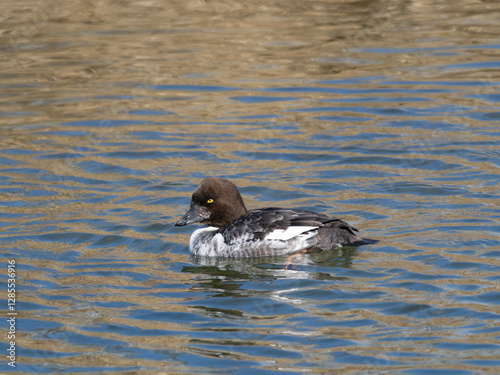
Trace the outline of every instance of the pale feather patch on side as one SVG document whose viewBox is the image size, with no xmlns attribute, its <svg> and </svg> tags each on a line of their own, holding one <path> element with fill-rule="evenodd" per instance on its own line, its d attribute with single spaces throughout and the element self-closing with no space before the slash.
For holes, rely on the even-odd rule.
<svg viewBox="0 0 500 375">
<path fill-rule="evenodd" d="M 227 251 L 227 247 L 225 243 L 224 238 L 221 233 L 218 233 L 213 237 L 212 242 L 212 247 L 214 254 L 210 254 L 210 256 L 215 256 L 219 253 L 222 252 Z"/>
<path fill-rule="evenodd" d="M 274 240 L 287 241 L 294 237 L 295 237 L 301 234 L 319 228 L 316 226 L 291 226 L 284 230 L 282 229 L 277 229 L 271 232 L 266 235 L 266 239 L 270 240 Z"/>
<path fill-rule="evenodd" d="M 302 250 L 307 249 L 313 246 L 317 243 L 316 236 L 318 232 L 314 229 L 299 234 L 293 237 L 287 241 L 281 240 L 274 240 L 270 241 L 270 247 L 275 250 L 279 250 L 282 254 L 295 253 Z"/>
</svg>

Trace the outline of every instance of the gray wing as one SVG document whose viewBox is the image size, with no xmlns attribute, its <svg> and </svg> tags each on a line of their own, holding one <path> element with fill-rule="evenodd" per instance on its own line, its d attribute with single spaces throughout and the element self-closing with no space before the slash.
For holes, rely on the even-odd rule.
<svg viewBox="0 0 500 375">
<path fill-rule="evenodd" d="M 331 241 L 335 242 L 339 234 L 349 237 L 357 238 L 354 233 L 357 229 L 339 219 L 308 211 L 292 209 L 270 208 L 252 210 L 219 230 L 228 248 L 228 252 L 226 256 L 241 257 L 264 256 L 293 254 L 306 249 L 318 248 L 322 249 L 331 248 Z"/>
</svg>

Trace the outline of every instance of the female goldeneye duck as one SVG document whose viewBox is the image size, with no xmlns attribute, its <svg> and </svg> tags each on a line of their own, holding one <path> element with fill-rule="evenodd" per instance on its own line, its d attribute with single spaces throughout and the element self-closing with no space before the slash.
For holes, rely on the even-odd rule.
<svg viewBox="0 0 500 375">
<path fill-rule="evenodd" d="M 189 211 L 174 225 L 179 226 L 195 223 L 208 224 L 208 227 L 198 229 L 190 237 L 190 250 L 194 255 L 244 258 L 251 257 L 289 255 L 309 251 L 327 250 L 344 245 L 364 243 L 362 239 L 356 235 L 357 229 L 338 218 L 303 210 L 270 207 L 247 211 L 237 187 L 227 179 L 211 177 L 204 179 L 193 193 Z"/>
</svg>

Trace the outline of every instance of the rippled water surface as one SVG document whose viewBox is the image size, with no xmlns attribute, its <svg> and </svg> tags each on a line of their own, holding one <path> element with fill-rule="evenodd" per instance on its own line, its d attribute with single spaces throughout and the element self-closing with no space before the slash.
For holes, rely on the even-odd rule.
<svg viewBox="0 0 500 375">
<path fill-rule="evenodd" d="M 500 62 L 499 5 L 494 1 L 330 1 L 235 2 L 223 1 L 58 1 L 46 0 L 39 2 L 2 2 L 0 96 L 0 243 L 2 259 L 2 372 L 44 373 L 235 374 L 498 374 L 500 367 L 500 173 Z M 287 270 L 283 258 L 232 260 L 190 257 L 188 239 L 197 226 L 173 227 L 176 220 L 188 209 L 191 193 L 204 176 L 224 176 L 237 183 L 249 208 L 268 206 L 296 207 L 338 216 L 359 228 L 362 236 L 380 240 L 375 244 L 309 255 Z M 5 356 L 8 333 L 7 260 L 16 260 L 15 369 Z"/>
</svg>

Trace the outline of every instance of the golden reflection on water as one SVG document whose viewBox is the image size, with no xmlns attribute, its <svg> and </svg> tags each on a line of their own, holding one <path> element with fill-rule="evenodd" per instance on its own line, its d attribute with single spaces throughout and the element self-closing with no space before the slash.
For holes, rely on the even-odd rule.
<svg viewBox="0 0 500 375">
<path fill-rule="evenodd" d="M 254 108 L 240 108 L 223 93 L 166 92 L 151 90 L 150 86 L 185 84 L 224 86 L 253 89 L 288 83 L 293 86 L 304 85 L 314 80 L 388 76 L 419 81 L 443 80 L 461 81 L 466 70 L 460 66 L 471 62 L 498 60 L 498 50 L 480 47 L 497 38 L 495 2 L 472 4 L 468 1 L 443 2 L 437 5 L 432 1 L 401 1 L 269 2 L 251 1 L 243 3 L 220 1 L 119 1 L 70 1 L 46 0 L 30 4 L 3 2 L 4 22 L 2 35 L 4 72 L 3 83 L 8 85 L 8 95 L 1 99 L 5 111 L 20 114 L 5 120 L 7 124 L 47 123 L 79 119 L 134 118 L 128 111 L 138 109 L 172 109 L 176 116 L 206 120 L 236 112 L 257 114 Z M 499 70 L 486 68 L 467 72 L 467 79 L 493 81 L 499 77 Z M 259 108 L 274 114 L 294 103 L 277 102 Z M 190 98 L 189 102 L 163 101 Z M 455 69 L 442 69 L 449 64 L 457 65 Z M 450 102 L 456 103 L 457 98 L 452 95 Z M 108 96 L 108 102 L 98 98 Z"/>
</svg>

